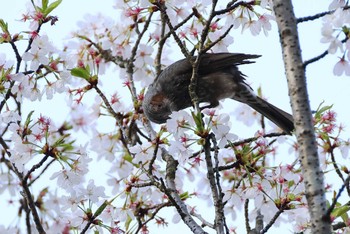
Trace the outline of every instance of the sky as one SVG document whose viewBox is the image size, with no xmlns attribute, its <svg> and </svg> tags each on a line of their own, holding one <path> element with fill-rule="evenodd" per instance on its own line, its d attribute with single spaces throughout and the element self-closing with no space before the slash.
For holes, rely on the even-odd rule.
<svg viewBox="0 0 350 234">
<path fill-rule="evenodd" d="M 240 68 L 248 77 L 248 81 L 255 90 L 262 84 L 263 89 L 263 93 L 271 103 L 289 112 L 290 108 L 286 80 L 284 75 L 283 64 L 276 26 L 273 26 L 273 30 L 269 32 L 269 36 L 265 37 L 262 33 L 259 37 L 252 37 L 249 32 L 241 34 L 240 30 L 233 31 L 234 42 L 230 48 L 231 52 L 238 52 L 258 54 L 262 55 L 255 64 L 244 66 Z M 336 56 L 327 56 L 326 58 L 314 64 L 309 65 L 306 73 L 311 106 L 314 111 L 323 100 L 328 105 L 334 104 L 334 109 L 338 114 L 338 120 L 347 127 L 347 131 L 343 138 L 350 138 L 350 112 L 348 109 L 350 97 L 349 86 L 350 88 L 350 78 L 344 76 L 336 77 L 332 74 L 333 66 L 337 61 Z M 114 0 L 108 0 L 99 1 L 93 0 L 72 0 L 74 1 L 63 0 L 62 4 L 58 7 L 54 14 L 58 16 L 59 20 L 55 27 L 43 29 L 50 37 L 58 48 L 62 45 L 62 42 L 67 42 L 69 33 L 78 27 L 76 22 L 83 19 L 84 15 L 88 13 L 93 14 L 101 12 L 106 15 L 114 17 L 115 13 L 113 8 Z M 319 43 L 320 35 L 321 19 L 316 22 L 299 24 L 300 40 L 304 59 L 309 59 L 322 53 L 327 49 L 327 45 Z M 0 17 L 9 22 L 10 28 L 17 29 L 21 24 L 13 19 L 19 20 L 25 7 L 26 0 L 15 0 L 16 4 L 11 1 L 3 1 L 6 3 L 1 3 L 0 12 Z M 309 0 L 294 0 L 296 16 L 305 16 L 327 10 L 329 1 Z M 178 233 L 180 228 L 186 233 L 187 229 L 181 225 L 174 225 L 172 230 L 167 229 L 167 234 Z M 252 132 L 248 130 L 243 133 L 251 137 Z M 0 220 L 5 220 L 4 213 L 0 214 Z M 47 107 L 44 102 L 41 108 L 47 111 Z M 231 102 L 226 105 L 238 105 Z M 278 233 L 278 231 L 272 231 L 268 233 Z M 5 204 L 0 202 L 0 207 Z M 1 53 L 8 53 L 5 50 Z M 182 58 L 180 54 L 178 59 Z"/>
</svg>

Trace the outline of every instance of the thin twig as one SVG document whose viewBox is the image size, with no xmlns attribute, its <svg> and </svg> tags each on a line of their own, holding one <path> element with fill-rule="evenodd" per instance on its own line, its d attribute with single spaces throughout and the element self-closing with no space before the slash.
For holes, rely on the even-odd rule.
<svg viewBox="0 0 350 234">
<path fill-rule="evenodd" d="M 147 223 L 153 220 L 160 210 L 164 208 L 164 207 L 168 207 L 173 205 L 172 204 L 171 202 L 165 202 L 167 203 L 163 203 L 156 206 L 152 208 L 148 208 L 148 210 L 153 210 L 150 217 L 145 221 L 142 223 L 141 224 L 135 232 L 136 233 L 138 233 L 141 229 L 143 226 L 147 225 Z"/>
<path fill-rule="evenodd" d="M 328 50 L 325 50 L 324 52 L 317 56 L 311 59 L 307 60 L 303 62 L 303 67 L 305 68 L 310 64 L 315 62 L 323 58 L 328 54 Z"/>
<path fill-rule="evenodd" d="M 346 186 L 347 185 L 349 184 L 350 180 L 350 175 L 348 175 L 348 176 L 339 190 L 337 194 L 337 195 L 332 202 L 332 203 L 329 208 L 328 208 L 326 213 L 323 215 L 322 219 L 326 221 L 330 222 L 330 217 L 331 213 L 334 209 L 336 205 L 338 200 L 340 197 Z"/>
<path fill-rule="evenodd" d="M 255 228 L 254 228 L 257 233 L 261 233 L 261 231 L 263 228 L 264 223 L 263 219 L 264 217 L 261 213 L 260 208 L 258 211 L 257 209 L 257 214 L 255 224 Z"/>
<path fill-rule="evenodd" d="M 27 173 L 24 177 L 24 178 L 22 179 L 27 181 L 30 176 L 32 176 L 31 174 L 37 169 L 41 167 L 46 161 L 49 157 L 49 156 L 47 153 L 40 161 L 40 162 L 32 166 L 32 167 Z"/>
<path fill-rule="evenodd" d="M 330 152 L 332 163 L 333 166 L 337 175 L 338 175 L 343 182 L 344 184 L 345 180 L 340 169 L 337 164 L 337 161 L 336 163 L 333 147 Z M 349 196 L 350 196 L 350 191 L 349 186 L 346 185 L 345 187 Z M 331 145 L 331 143 L 329 139 L 327 140 L 327 144 Z"/>
<path fill-rule="evenodd" d="M 31 234 L 32 232 L 30 215 L 31 211 L 28 206 L 27 200 L 23 198 L 23 199 L 20 200 L 21 206 L 22 206 L 25 213 L 25 221 L 27 230 L 27 234 Z"/>
<path fill-rule="evenodd" d="M 234 168 L 235 168 L 239 165 L 241 164 L 237 161 L 233 162 L 233 163 L 222 166 L 220 166 L 216 169 L 219 171 L 228 170 Z"/>
<path fill-rule="evenodd" d="M 94 215 L 93 217 L 90 218 L 88 222 L 87 222 L 85 226 L 80 233 L 81 234 L 83 234 L 87 232 L 91 225 L 91 223 L 92 225 L 95 219 Z"/>
<path fill-rule="evenodd" d="M 246 199 L 244 203 L 244 214 L 245 222 L 246 232 L 249 233 L 251 232 L 251 228 L 249 222 L 249 199 Z"/>
<path fill-rule="evenodd" d="M 241 6 L 247 7 L 250 8 L 252 4 L 255 4 L 255 1 L 247 2 L 241 1 L 234 4 L 231 3 L 236 1 L 232 1 L 232 2 L 228 4 L 226 8 L 221 10 L 215 11 L 215 15 L 219 15 L 227 13 L 232 11 Z"/>
<path fill-rule="evenodd" d="M 339 229 L 344 228 L 348 226 L 345 222 L 339 222 L 337 223 L 333 225 L 332 224 L 332 229 L 335 231 Z"/>
<path fill-rule="evenodd" d="M 205 157 L 206 166 L 207 170 L 207 178 L 209 182 L 215 210 L 215 219 L 214 223 L 215 229 L 217 233 L 224 233 L 224 227 L 223 229 L 224 224 L 223 217 L 224 219 L 223 208 L 222 197 L 218 190 L 218 185 L 216 180 L 215 179 L 214 169 L 211 157 L 210 142 L 210 137 L 207 137 L 204 147 Z"/>
<path fill-rule="evenodd" d="M 170 37 L 171 34 L 167 34 L 170 35 L 167 37 L 165 37 L 165 32 L 166 22 L 162 13 L 161 16 L 161 28 L 160 39 L 158 44 L 158 48 L 155 60 L 156 76 L 160 76 L 159 75 L 161 72 L 161 59 L 163 50 L 166 40 L 166 39 Z"/>
<path fill-rule="evenodd" d="M 26 180 L 23 179 L 23 175 L 20 179 L 22 184 L 23 191 L 22 195 L 23 195 L 27 202 L 29 207 L 30 207 L 31 211 L 34 221 L 36 228 L 39 234 L 46 234 L 40 220 L 39 215 L 37 211 L 33 197 L 30 191 Z M 21 174 L 20 172 L 19 174 Z"/>
<path fill-rule="evenodd" d="M 39 179 L 50 166 L 51 165 L 56 161 L 56 159 L 52 159 L 41 171 L 38 176 L 36 176 L 33 180 L 32 178 L 28 184 L 29 187 Z"/>
<path fill-rule="evenodd" d="M 314 20 L 318 19 L 326 15 L 327 15 L 331 14 L 335 12 L 335 10 L 331 10 L 329 11 L 318 13 L 316 14 L 311 16 L 301 17 L 297 19 L 297 23 L 301 23 Z M 350 8 L 350 6 L 347 6 L 343 7 L 343 10 L 346 10 Z"/>
<path fill-rule="evenodd" d="M 139 33 L 134 45 L 131 51 L 131 55 L 129 60 L 128 62 L 127 69 L 128 77 L 130 84 L 131 89 L 132 99 L 134 103 L 137 101 L 137 95 L 136 88 L 134 82 L 132 78 L 132 74 L 135 72 L 133 70 L 134 66 L 134 61 L 136 57 L 136 54 L 142 39 L 148 29 L 149 26 L 153 15 L 153 12 L 151 12 L 148 17 L 148 18 L 145 22 L 142 32 Z"/>
<path fill-rule="evenodd" d="M 229 229 L 228 229 L 224 212 L 224 207 L 225 205 L 223 201 L 224 194 L 222 190 L 220 178 L 221 177 L 220 172 L 218 169 L 219 167 L 219 161 L 218 156 L 219 152 L 216 139 L 214 134 L 211 134 L 211 139 L 213 143 L 214 153 L 214 159 L 215 165 L 214 170 L 219 198 L 220 213 L 222 217 L 221 218 L 222 224 L 225 228 L 226 229 L 226 233 L 229 233 Z"/>
<path fill-rule="evenodd" d="M 120 135 L 120 140 L 122 143 L 125 149 L 128 153 L 129 154 L 131 155 L 127 142 L 125 138 L 125 131 L 123 127 L 123 118 L 122 114 L 115 112 L 103 92 L 99 89 L 97 85 L 93 85 L 93 87 L 99 95 L 103 101 L 106 106 L 108 110 L 116 120 L 117 123 L 119 127 Z"/>
<path fill-rule="evenodd" d="M 110 104 L 108 100 L 104 94 L 98 87 L 99 86 L 95 85 L 93 87 L 99 95 L 103 101 L 106 106 L 107 109 L 110 114 L 116 119 L 118 124 L 121 129 L 122 126 L 122 120 L 123 116 L 119 113 L 115 112 L 111 105 Z"/>
<path fill-rule="evenodd" d="M 279 209 L 267 224 L 260 232 L 262 234 L 267 232 L 272 226 L 276 221 L 279 216 L 283 213 L 286 205 L 281 205 L 283 206 L 279 208 Z"/>
<path fill-rule="evenodd" d="M 148 174 L 150 176 L 152 176 L 153 165 L 156 159 L 159 147 L 159 143 L 157 140 L 155 147 L 155 149 L 154 149 L 152 158 L 149 163 Z"/>
<path fill-rule="evenodd" d="M 163 16 L 165 21 L 167 24 L 169 28 L 169 32 L 173 35 L 174 39 L 178 45 L 181 50 L 181 51 L 187 59 L 191 60 L 191 57 L 189 52 L 186 47 L 185 47 L 176 33 L 176 28 L 172 25 L 168 16 L 166 12 L 166 8 L 165 3 L 159 3 L 155 4 L 157 5 L 160 11 Z"/>
<path fill-rule="evenodd" d="M 265 138 L 269 138 L 283 136 L 290 135 L 286 133 L 268 133 L 270 134 L 261 135 L 263 136 L 253 137 L 248 138 L 238 141 L 229 143 L 224 147 L 227 148 L 236 147 L 244 144 L 251 143 L 262 137 Z M 203 151 L 198 151 L 194 153 L 189 157 L 192 158 L 197 157 Z M 214 148 L 210 149 L 213 151 L 214 151 Z"/>
<path fill-rule="evenodd" d="M 224 34 L 223 34 L 216 40 L 209 45 L 204 48 L 202 52 L 205 53 L 208 51 L 218 43 L 225 38 L 233 27 L 233 25 L 231 25 L 225 32 Z"/>
<path fill-rule="evenodd" d="M 206 226 L 211 228 L 214 229 L 214 225 L 211 223 L 207 221 L 199 214 L 194 211 L 194 210 L 193 208 L 190 212 L 191 216 L 192 215 L 201 221 L 202 225 L 202 226 Z"/>
<path fill-rule="evenodd" d="M 19 53 L 18 49 L 15 43 L 13 43 L 15 42 L 11 40 L 10 42 L 9 42 L 15 54 L 17 62 L 16 69 L 16 71 L 14 72 L 18 73 L 20 68 L 20 63 L 21 65 L 22 58 Z"/>
<path fill-rule="evenodd" d="M 323 58 L 327 55 L 328 55 L 329 51 L 328 53 L 328 49 L 324 51 L 324 52 L 319 55 L 315 57 L 310 59 L 303 62 L 303 67 L 305 68 L 310 64 L 315 62 Z M 345 43 L 349 38 L 347 37 L 341 41 L 341 43 Z"/>
</svg>

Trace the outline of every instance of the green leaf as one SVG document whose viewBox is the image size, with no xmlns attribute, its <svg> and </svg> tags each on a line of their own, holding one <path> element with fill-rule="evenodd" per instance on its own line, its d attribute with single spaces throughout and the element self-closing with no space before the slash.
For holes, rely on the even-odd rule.
<svg viewBox="0 0 350 234">
<path fill-rule="evenodd" d="M 74 76 L 82 78 L 86 80 L 89 80 L 90 76 L 90 72 L 85 68 L 77 67 L 79 68 L 73 68 L 71 71 L 71 75 Z"/>
<path fill-rule="evenodd" d="M 349 217 L 347 213 L 345 213 L 341 215 L 342 220 L 345 222 L 347 222 L 349 219 Z"/>
<path fill-rule="evenodd" d="M 345 213 L 350 210 L 350 207 L 346 205 L 342 206 L 341 206 L 334 209 L 332 213 L 333 216 L 336 217 L 342 216 L 343 214 L 347 214 Z"/>
<path fill-rule="evenodd" d="M 132 163 L 133 157 L 129 154 L 125 154 L 123 157 L 123 159 L 130 163 Z"/>
<path fill-rule="evenodd" d="M 8 24 L 2 19 L 0 19 L 0 27 L 4 33 L 8 33 Z"/>
<path fill-rule="evenodd" d="M 128 230 L 132 221 L 134 220 L 132 219 L 131 218 L 128 214 L 127 219 L 125 222 L 125 226 L 126 230 Z"/>
<path fill-rule="evenodd" d="M 288 188 L 289 188 L 295 185 L 295 184 L 294 180 L 290 180 L 289 182 L 288 180 Z"/>
<path fill-rule="evenodd" d="M 42 0 L 42 9 L 45 10 L 47 8 L 48 4 L 48 0 Z"/>
<path fill-rule="evenodd" d="M 202 132 L 204 129 L 204 127 L 202 121 L 202 117 L 201 112 L 196 112 L 198 113 L 191 112 L 193 118 L 195 122 L 197 129 L 198 132 Z"/>
<path fill-rule="evenodd" d="M 106 199 L 103 204 L 95 211 L 94 216 L 95 218 L 100 215 L 107 206 L 109 203 Z"/>
<path fill-rule="evenodd" d="M 54 148 L 65 145 L 67 144 L 65 140 L 69 135 L 64 135 L 62 136 L 55 141 L 52 145 L 53 149 Z"/>
<path fill-rule="evenodd" d="M 74 148 L 71 143 L 66 143 L 68 144 L 61 144 L 58 146 L 63 147 L 63 150 L 66 151 L 72 151 Z"/>
<path fill-rule="evenodd" d="M 318 112 L 321 113 L 327 112 L 326 111 L 331 109 L 333 106 L 334 105 L 329 105 L 331 106 L 325 106 L 321 108 Z"/>
<path fill-rule="evenodd" d="M 320 118 L 322 114 L 328 110 L 330 110 L 333 106 L 334 105 L 321 106 L 325 103 L 323 101 L 318 107 L 316 111 L 315 117 L 316 119 Z"/>
<path fill-rule="evenodd" d="M 31 118 L 32 114 L 33 116 L 34 110 L 30 112 L 27 117 L 24 125 L 25 126 L 27 127 L 30 123 L 32 119 Z"/>
<path fill-rule="evenodd" d="M 50 13 L 56 8 L 59 6 L 62 1 L 63 0 L 58 0 L 50 4 L 47 8 L 48 9 L 45 9 L 44 15 L 46 16 Z"/>
<path fill-rule="evenodd" d="M 181 194 L 180 195 L 181 200 L 182 200 L 186 199 L 190 197 L 188 192 L 185 192 Z"/>
</svg>

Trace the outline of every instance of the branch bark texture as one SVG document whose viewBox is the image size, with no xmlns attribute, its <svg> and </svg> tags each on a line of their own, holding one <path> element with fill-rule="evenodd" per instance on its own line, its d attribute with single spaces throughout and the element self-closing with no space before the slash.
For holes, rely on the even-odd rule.
<svg viewBox="0 0 350 234">
<path fill-rule="evenodd" d="M 317 150 L 317 146 L 312 122 L 312 118 L 307 89 L 305 71 L 303 64 L 299 42 L 297 27 L 297 22 L 295 17 L 291 0 L 273 0 L 274 5 L 273 9 L 275 13 L 279 31 L 280 41 L 282 47 L 285 70 L 287 78 L 291 104 L 295 123 L 296 133 L 303 172 L 305 186 L 306 198 L 308 203 L 311 220 L 311 233 L 322 233 L 327 234 L 331 233 L 330 217 L 324 217 L 327 211 L 326 204 L 324 184 L 324 176 L 319 166 L 319 160 Z"/>
</svg>

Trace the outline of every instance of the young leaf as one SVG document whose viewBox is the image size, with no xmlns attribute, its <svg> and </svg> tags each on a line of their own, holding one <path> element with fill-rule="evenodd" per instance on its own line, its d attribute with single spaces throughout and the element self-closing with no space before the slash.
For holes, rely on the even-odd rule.
<svg viewBox="0 0 350 234">
<path fill-rule="evenodd" d="M 25 126 L 27 127 L 30 123 L 32 119 L 31 118 L 32 114 L 33 116 L 34 110 L 30 112 L 27 117 L 24 125 Z"/>
<path fill-rule="evenodd" d="M 0 19 L 0 27 L 4 33 L 8 33 L 8 24 L 2 19 Z"/>
<path fill-rule="evenodd" d="M 71 69 L 71 75 L 82 78 L 86 80 L 87 80 L 91 77 L 90 76 L 89 70 L 88 72 L 86 68 L 78 67 L 76 68 Z"/>
<path fill-rule="evenodd" d="M 101 206 L 95 211 L 94 216 L 95 217 L 99 216 L 107 206 L 109 203 L 106 199 Z"/>
<path fill-rule="evenodd" d="M 332 215 L 335 217 L 337 217 L 341 216 L 350 210 L 350 207 L 346 205 L 342 206 L 336 208 L 332 211 Z"/>
<path fill-rule="evenodd" d="M 44 15 L 46 16 L 56 8 L 58 7 L 58 6 L 62 1 L 63 0 L 58 0 L 50 4 L 47 8 L 48 9 L 45 9 Z"/>
<path fill-rule="evenodd" d="M 48 4 L 48 0 L 42 0 L 42 9 L 45 10 L 47 8 Z"/>
</svg>

